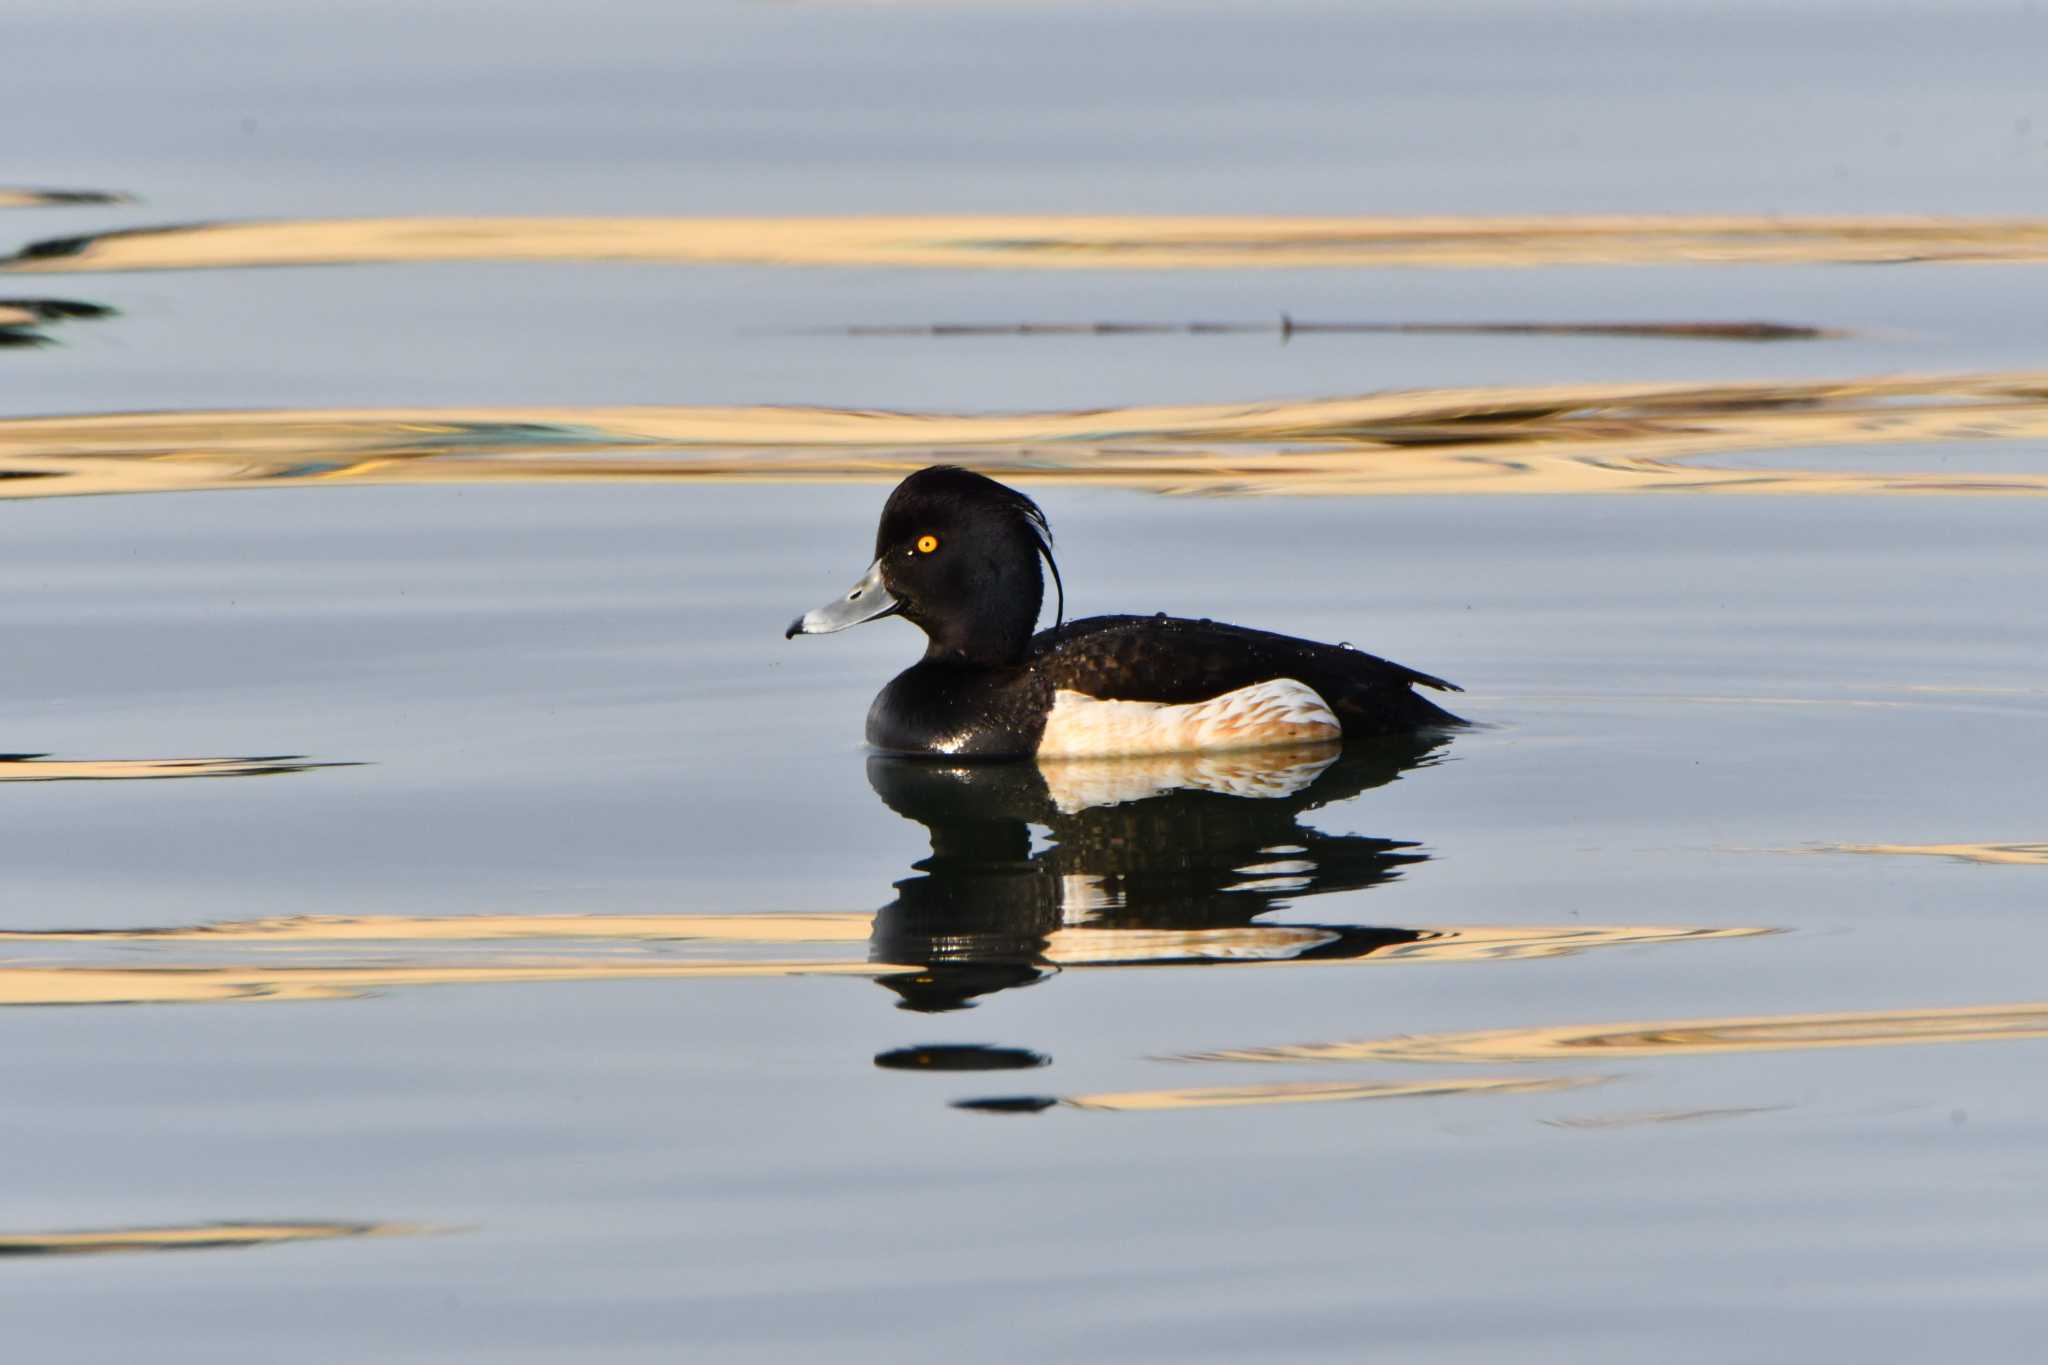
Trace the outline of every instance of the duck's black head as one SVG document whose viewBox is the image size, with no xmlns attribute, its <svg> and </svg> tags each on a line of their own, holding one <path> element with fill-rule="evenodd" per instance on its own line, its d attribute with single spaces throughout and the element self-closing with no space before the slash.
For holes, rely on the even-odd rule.
<svg viewBox="0 0 2048 1365">
<path fill-rule="evenodd" d="M 934 466 L 909 476 L 889 496 L 878 526 L 874 561 L 865 577 L 845 597 L 806 615 L 791 625 L 787 634 L 826 633 L 886 615 L 899 614 L 922 628 L 930 639 L 926 657 L 992 665 L 1023 660 L 1043 601 L 1042 557 L 1059 583 L 1046 516 L 1030 498 L 987 477 L 953 466 Z"/>
</svg>

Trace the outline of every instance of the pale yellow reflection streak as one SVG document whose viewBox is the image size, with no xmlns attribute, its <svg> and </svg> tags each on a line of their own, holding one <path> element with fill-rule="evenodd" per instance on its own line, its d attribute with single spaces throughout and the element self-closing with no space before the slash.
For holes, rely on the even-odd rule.
<svg viewBox="0 0 2048 1365">
<path fill-rule="evenodd" d="M 0 1233 L 0 1256 L 71 1255 L 106 1253 L 238 1248 L 353 1237 L 377 1237 L 419 1235 L 441 1230 L 422 1226 L 392 1223 L 318 1222 L 223 1222 L 191 1225 L 69 1232 Z"/>
<path fill-rule="evenodd" d="M 1617 926 L 1587 925 L 1570 926 L 1508 925 L 1500 926 L 1447 926 L 1423 931 L 1430 936 L 1412 943 L 1391 945 L 1375 952 L 1368 962 L 1481 961 L 1560 957 L 1595 948 L 1735 940 L 1771 935 L 1784 931 L 1766 927 Z"/>
<path fill-rule="evenodd" d="M 1911 216 L 1609 216 L 1532 217 L 1093 217 L 1049 216 L 748 218 L 556 217 L 381 218 L 228 222 L 144 228 L 40 243 L 0 263 L 0 269 L 36 273 L 192 269 L 478 260 L 617 260 L 701 264 L 1023 269 L 1271 269 L 1313 267 L 1523 267 L 1586 264 L 1773 264 L 1823 262 L 2039 262 L 2048 259 L 2048 219 Z"/>
<path fill-rule="evenodd" d="M 64 760 L 22 756 L 0 756 L 0 782 L 94 781 L 99 780 L 146 780 L 273 775 L 348 764 L 316 763 L 290 757 L 227 758 Z"/>
<path fill-rule="evenodd" d="M 1057 1102 L 1067 1107 L 1093 1111 L 1140 1112 L 1402 1098 L 1428 1098 L 1479 1093 L 1502 1094 L 1551 1092 L 1601 1083 L 1600 1077 L 1559 1077 L 1555 1078 L 1482 1078 L 1380 1083 L 1320 1082 L 1259 1084 L 1242 1086 L 1111 1092 L 1062 1097 Z"/>
<path fill-rule="evenodd" d="M 736 914 L 381 916 L 291 916 L 162 928 L 42 930 L 0 930 L 0 943 L 145 941 L 317 945 L 353 942 L 456 942 L 513 939 L 576 939 L 596 941 L 699 940 L 743 944 L 866 942 L 872 930 L 872 915 L 858 912 Z M 1769 928 L 1632 925 L 1468 925 L 1426 927 L 1420 940 L 1377 949 L 1371 960 L 1390 962 L 1490 960 L 1566 956 L 1591 948 L 1747 938 L 1779 932 Z M 1253 924 L 1199 928 L 1106 928 L 1075 926 L 1056 929 L 1047 938 L 1045 958 L 1068 966 L 1148 957 L 1229 956 L 1296 951 L 1327 939 L 1333 931 L 1317 925 Z"/>
<path fill-rule="evenodd" d="M 1300 958 L 1295 957 L 1337 937 L 1336 931 L 1317 925 L 1256 924 L 1199 929 L 1081 927 L 1058 930 L 1049 937 L 1042 958 L 1061 967 L 1138 966 L 1150 961 L 1230 961 L 1303 967 L 1412 965 L 1430 963 L 1526 960 L 1563 957 L 1598 948 L 1727 940 L 1770 935 L 1781 930 L 1753 927 L 1578 925 L 1435 926 L 1418 931 L 1425 936 L 1412 942 L 1385 945 L 1362 957 Z"/>
<path fill-rule="evenodd" d="M 891 480 L 940 458 L 965 462 L 998 476 L 1177 492 L 1310 494 L 1720 492 L 1725 493 L 2048 493 L 2048 471 L 1974 474 L 1946 469 L 1715 467 L 1714 454 L 1833 447 L 1880 446 L 2048 439 L 2048 372 L 1705 384 L 1622 383 L 1418 390 L 1297 401 L 1175 405 L 1025 414 L 957 414 L 784 407 L 555 407 L 123 413 L 0 419 L 0 497 L 338 483 L 464 483 L 561 479 L 713 482 Z"/>
<path fill-rule="evenodd" d="M 872 914 L 826 913 L 586 915 L 555 914 L 424 917 L 392 916 L 285 916 L 177 927 L 46 931 L 0 930 L 0 946 L 13 941 L 92 942 L 119 940 L 282 943 L 311 945 L 359 941 L 385 942 L 484 941 L 501 939 L 704 940 L 766 944 L 794 942 L 866 942 L 872 929 Z"/>
<path fill-rule="evenodd" d="M 1809 852 L 1938 857 L 1974 864 L 2048 866 L 2048 843 L 1971 843 L 1925 844 L 1840 843 L 1816 846 Z"/>
<path fill-rule="evenodd" d="M 922 970 L 921 965 L 829 959 L 670 958 L 562 954 L 535 956 L 472 948 L 468 962 L 428 961 L 417 947 L 394 960 L 193 962 L 149 964 L 18 960 L 0 963 L 0 1005 L 280 1002 L 355 998 L 377 990 L 421 986 L 828 976 L 874 977 Z M 873 922 L 866 914 L 391 917 L 293 917 L 170 928 L 0 931 L 0 946 L 180 943 L 317 951 L 337 945 L 486 944 L 494 940 L 619 943 L 698 940 L 727 945 L 808 943 L 866 944 Z M 1066 970 L 1119 969 L 1210 963 L 1250 966 L 1390 965 L 1553 958 L 1602 947 L 1731 939 L 1770 933 L 1767 929 L 1666 926 L 1445 926 L 1422 931 L 1427 937 L 1357 957 L 1296 958 L 1339 936 L 1323 926 L 1278 924 L 1169 929 L 1065 927 L 1047 936 L 1037 960 Z"/>
<path fill-rule="evenodd" d="M 1373 1061 L 1456 1062 L 1547 1061 L 1578 1058 L 1644 1057 L 2048 1038 L 2048 1002 L 2006 1005 L 1953 1007 L 1920 1010 L 1795 1014 L 1429 1034 L 1375 1040 L 1227 1050 L 1187 1054 L 1185 1060 L 1240 1062 L 1292 1062 Z"/>
<path fill-rule="evenodd" d="M 568 961 L 491 965 L 272 965 L 123 967 L 0 965 L 0 1006 L 286 1002 L 349 999 L 382 989 L 436 985 L 522 984 L 604 981 L 608 982 L 788 976 L 873 976 L 917 970 L 910 966 L 860 962 L 796 961 L 586 962 Z"/>
</svg>

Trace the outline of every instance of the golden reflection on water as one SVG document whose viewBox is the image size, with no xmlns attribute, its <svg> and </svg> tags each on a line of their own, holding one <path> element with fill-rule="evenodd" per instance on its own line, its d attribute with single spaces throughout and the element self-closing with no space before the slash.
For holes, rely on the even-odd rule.
<svg viewBox="0 0 2048 1365">
<path fill-rule="evenodd" d="M 0 755 L 0 782 L 30 782 L 126 780 L 261 776 L 351 765 L 342 763 L 317 762 L 294 756 L 76 760 L 51 759 L 41 755 Z"/>
<path fill-rule="evenodd" d="M 1068 970 L 1485 962 L 1557 958 L 1599 948 L 1732 940 L 1774 932 L 1763 928 L 1650 925 L 1457 925 L 1410 928 L 1265 918 L 1307 897 L 1384 886 L 1430 860 L 1416 843 L 1315 829 L 1304 816 L 1431 766 L 1449 740 L 1432 736 L 1355 745 L 1342 753 L 1231 755 L 1224 770 L 1190 766 L 1183 756 L 1133 761 L 1078 779 L 1060 764 L 943 765 L 873 756 L 867 776 L 889 808 L 923 826 L 933 852 L 894 885 L 895 899 L 874 913 L 624 914 L 274 916 L 185 926 L 0 929 L 0 1005 L 191 1003 L 332 1000 L 410 986 L 835 976 L 878 979 L 907 1008 L 937 1013 Z M 1083 787 L 1108 804 L 1075 804 Z M 793 944 L 823 950 L 792 957 Z"/>
<path fill-rule="evenodd" d="M 521 939 L 651 942 L 696 941 L 769 945 L 797 942 L 867 943 L 874 922 L 872 913 L 658 915 L 296 916 L 180 927 L 52 930 L 0 930 L 0 950 L 13 943 L 204 942 L 297 946 L 339 943 L 470 942 Z M 1595 948 L 1746 938 L 1781 932 L 1765 928 L 1626 925 L 1431 926 L 1414 930 L 1416 940 L 1381 949 L 1374 960 L 1385 962 L 1472 961 L 1564 957 Z M 1314 925 L 1250 924 L 1169 929 L 1069 927 L 1052 930 L 1047 956 L 1068 965 L 1111 964 L 1212 953 L 1219 958 L 1284 953 L 1330 931 Z"/>
<path fill-rule="evenodd" d="M 1767 494 L 1911 493 L 2032 494 L 2048 493 L 2048 471 L 1986 474 L 1877 465 L 1883 446 L 2048 439 L 2048 372 L 1697 384 L 1616 383 L 1411 390 L 1297 401 L 1169 405 L 1028 414 L 956 414 L 792 407 L 564 407 L 154 412 L 0 419 L 0 497 L 143 492 L 332 483 L 467 483 L 554 480 L 728 482 L 892 480 L 938 459 L 965 463 L 1000 477 L 1190 493 L 1382 494 L 1696 492 Z M 1867 447 L 1863 469 L 1715 465 L 1715 454 Z"/>
<path fill-rule="evenodd" d="M 527 915 L 465 915 L 438 917 L 376 916 L 286 916 L 175 927 L 61 930 L 0 930 L 0 947 L 15 942 L 187 941 L 311 945 L 345 942 L 472 942 L 502 939 L 570 939 L 600 941 L 706 940 L 761 944 L 797 942 L 866 942 L 873 916 L 863 913 L 767 913 L 763 914 Z"/>
<path fill-rule="evenodd" d="M 1925 844 L 1840 843 L 1816 846 L 1812 852 L 1939 857 L 1973 864 L 2048 866 L 2048 843 L 1971 843 Z"/>
<path fill-rule="evenodd" d="M 2048 1038 L 2048 1002 L 1896 1011 L 1813 1013 L 1426 1034 L 1388 1039 L 1227 1050 L 1187 1054 L 1186 1060 L 1238 1062 L 1290 1062 L 1378 1061 L 1453 1062 L 1548 1061 L 1594 1057 L 1644 1057 Z"/>
<path fill-rule="evenodd" d="M 9 964 L 0 967 L 0 1006 L 43 1005 L 119 1005 L 322 1001 L 358 998 L 386 989 L 412 986 L 668 980 L 809 975 L 870 977 L 913 969 L 901 964 L 830 961 L 552 962 L 494 964 L 290 965 L 168 965 L 144 967 L 50 966 Z"/>
<path fill-rule="evenodd" d="M 1521 1094 L 1554 1092 L 1601 1083 L 1602 1077 L 1554 1077 L 1550 1078 L 1448 1078 L 1425 1081 L 1362 1083 L 1334 1081 L 1109 1092 L 1057 1097 L 1055 1102 L 1062 1107 L 1103 1112 L 1145 1112 L 1407 1098 L 1431 1098 L 1470 1094 Z M 970 1101 L 964 1107 L 981 1107 Z"/>
<path fill-rule="evenodd" d="M 331 945 L 389 946 L 396 951 L 374 960 L 310 962 L 306 959 L 168 963 L 0 961 L 0 1006 L 282 1002 L 360 998 L 385 989 L 424 986 L 723 979 L 799 976 L 879 977 L 918 972 L 923 964 L 872 960 L 757 958 L 735 953 L 681 959 L 617 954 L 617 944 L 699 942 L 737 947 L 805 942 L 867 946 L 876 922 L 870 914 L 394 917 L 294 917 L 163 928 L 0 931 L 0 950 L 35 945 L 211 944 L 315 951 Z M 1375 949 L 1371 956 L 1301 957 L 1342 939 L 1343 927 L 1249 924 L 1165 929 L 1069 927 L 1053 930 L 1035 945 L 1033 960 L 1064 970 L 1210 964 L 1255 965 L 1409 964 L 1555 958 L 1596 948 L 1748 937 L 1773 931 L 1672 926 L 1443 926 L 1411 931 L 1417 940 Z M 581 951 L 541 956 L 471 948 L 461 960 L 438 960 L 402 945 L 487 943 L 506 940 L 549 940 Z"/>
<path fill-rule="evenodd" d="M 2048 220 L 1906 216 L 1538 216 L 1534 217 L 1084 217 L 1050 216 L 748 218 L 574 217 L 365 218 L 229 222 L 149 227 L 38 242 L 0 263 L 0 269 L 27 272 L 162 270 L 473 260 L 618 260 L 702 264 L 1021 269 L 1287 269 L 1307 267 L 1525 267 L 1558 265 L 2017 262 L 2048 261 Z"/>
<path fill-rule="evenodd" d="M 343 1238 L 418 1235 L 435 1229 L 397 1223 L 320 1222 L 220 1222 L 190 1225 L 70 1232 L 0 1233 L 0 1256 L 40 1256 L 240 1248 Z"/>
<path fill-rule="evenodd" d="M 1266 920 L 1300 898 L 1383 886 L 1431 860 L 1416 842 L 1316 830 L 1305 816 L 1432 766 L 1451 741 L 1441 734 L 1356 745 L 1342 752 L 1233 754 L 1223 768 L 1189 764 L 1181 755 L 1063 773 L 1064 764 L 942 765 L 872 756 L 867 777 L 889 809 L 922 825 L 932 847 L 879 912 L 774 914 L 286 915 L 178 926 L 0 929 L 0 1007 L 334 1001 L 416 986 L 703 981 L 816 975 L 876 980 L 906 1009 L 937 1014 L 1071 970 L 1483 962 L 1556 958 L 1596 948 L 1753 938 L 1771 929 L 1633 925 L 1463 925 L 1416 928 Z M 963 1108 L 1030 1113 L 1053 1107 L 1129 1112 L 1559 1091 L 1599 1078 L 1474 1077 L 1420 1081 L 1309 1081 L 958 1101 Z M 875 1063 L 888 1069 L 1009 1070 L 1050 1061 L 1029 1049 L 941 1045 L 881 1053 Z M 228 1232 L 108 1234 L 101 1245 L 38 1238 L 21 1253 L 237 1243 Z M 793 944 L 820 950 L 792 957 Z"/>
</svg>

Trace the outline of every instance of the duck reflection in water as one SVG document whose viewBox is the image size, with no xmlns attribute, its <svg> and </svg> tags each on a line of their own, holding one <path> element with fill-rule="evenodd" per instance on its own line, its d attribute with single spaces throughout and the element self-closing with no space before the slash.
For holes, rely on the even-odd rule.
<svg viewBox="0 0 2048 1365">
<path fill-rule="evenodd" d="M 927 758 L 870 757 L 867 776 L 886 805 L 929 829 L 932 850 L 876 917 L 871 951 L 874 961 L 923 964 L 921 970 L 878 978 L 912 1011 L 937 1012 L 969 1007 L 977 996 L 1042 980 L 1064 964 L 1194 964 L 1359 957 L 1422 937 L 1417 931 L 1340 925 L 1255 923 L 1262 915 L 1300 897 L 1378 886 L 1428 858 L 1412 841 L 1319 832 L 1302 818 L 1433 762 L 1448 740 L 1440 735 L 1375 740 L 1351 745 L 1117 759 L 955 765 Z M 1033 826 L 1046 830 L 1050 841 L 1033 851 Z"/>
</svg>

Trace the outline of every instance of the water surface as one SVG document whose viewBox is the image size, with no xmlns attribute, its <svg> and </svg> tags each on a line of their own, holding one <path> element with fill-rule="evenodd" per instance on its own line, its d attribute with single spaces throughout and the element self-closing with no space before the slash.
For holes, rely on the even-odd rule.
<svg viewBox="0 0 2048 1365">
<path fill-rule="evenodd" d="M 1682 1360 L 1801 1354 L 2032 1360 L 2042 1251 L 2040 890 L 2048 729 L 2041 519 L 2048 360 L 2040 350 L 2041 17 L 2014 7 L 1474 11 L 1036 5 L 620 7 L 599 22 L 523 5 L 319 17 L 221 1 L 180 12 L 30 5 L 12 20 L 10 92 L 37 116 L 0 202 L 0 551 L 9 648 L 0 758 L 0 1026 L 9 1030 L 12 1197 L 0 1228 L 10 1339 L 46 1356 L 311 1359 Z M 1407 746 L 991 771 L 877 761 L 858 746 L 867 699 L 917 648 L 901 623 L 786 643 L 781 624 L 859 572 L 887 485 L 938 458 L 1009 476 L 1047 507 L 1074 613 L 1167 609 L 1348 641 L 1461 682 L 1472 728 Z M 1770 344 L 1624 329 L 1758 321 L 1811 333 Z M 1478 329 L 1318 332 L 1280 319 Z"/>
</svg>

